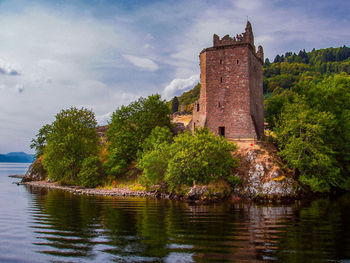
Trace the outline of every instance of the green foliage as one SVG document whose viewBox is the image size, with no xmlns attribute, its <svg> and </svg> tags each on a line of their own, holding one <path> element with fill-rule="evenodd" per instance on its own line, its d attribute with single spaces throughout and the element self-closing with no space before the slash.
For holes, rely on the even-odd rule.
<svg viewBox="0 0 350 263">
<path fill-rule="evenodd" d="M 264 80 L 264 92 L 271 92 L 276 88 L 281 88 L 288 89 L 292 87 L 301 80 L 302 76 L 307 72 L 310 72 L 314 76 L 326 73 L 340 73 L 344 72 L 350 75 L 350 48 L 344 46 L 337 48 L 330 48 L 318 50 L 314 50 L 310 52 L 303 50 L 299 51 L 298 55 L 288 52 L 284 55 L 277 55 L 273 63 L 265 63 L 263 68 Z"/>
<path fill-rule="evenodd" d="M 36 139 L 32 139 L 31 142 L 32 142 L 30 146 L 31 149 L 35 149 L 36 154 L 35 155 L 36 158 L 38 158 L 43 155 L 45 146 L 46 146 L 47 141 L 47 137 L 50 132 L 51 128 L 51 125 L 47 124 L 40 128 L 38 134 L 36 135 Z"/>
<path fill-rule="evenodd" d="M 147 98 L 142 98 L 118 109 L 113 113 L 111 122 L 107 131 L 108 145 L 108 151 L 109 153 L 107 162 L 104 165 L 104 169 L 107 175 L 113 175 L 115 176 L 123 172 L 129 163 L 136 158 L 137 152 L 142 149 L 142 145 L 144 141 L 150 134 L 153 129 L 157 126 L 161 126 L 170 127 L 170 111 L 165 101 L 161 100 L 160 95 L 151 95 Z"/>
<path fill-rule="evenodd" d="M 99 184 L 100 172 L 100 164 L 99 160 L 97 156 L 91 156 L 83 160 L 81 169 L 79 173 L 78 174 L 78 180 L 79 184 L 85 187 L 91 187 L 89 188 L 95 187 Z"/>
<path fill-rule="evenodd" d="M 290 167 L 295 171 L 297 170 L 302 176 L 302 182 L 309 184 L 314 191 L 328 191 L 331 186 L 340 187 L 340 172 L 332 149 L 327 143 L 326 139 L 328 134 L 333 132 L 334 122 L 334 115 L 328 112 L 319 111 L 314 108 L 310 108 L 303 97 L 296 96 L 294 103 L 286 104 L 274 130 L 276 134 L 277 141 L 280 147 L 280 154 L 287 162 Z"/>
<path fill-rule="evenodd" d="M 276 89 L 271 93 L 269 93 L 269 97 L 265 96 L 266 98 L 264 101 L 265 117 L 265 121 L 269 124 L 269 128 L 273 128 L 275 125 L 276 119 L 281 113 L 284 105 L 290 101 L 292 101 L 294 93 L 289 90 Z"/>
<path fill-rule="evenodd" d="M 181 134 L 174 138 L 173 144 L 169 129 L 157 127 L 152 132 L 145 142 L 144 151 L 139 159 L 139 167 L 143 172 L 140 181 L 143 185 L 148 186 L 161 183 L 165 181 L 168 185 L 171 191 L 175 190 L 182 185 L 191 185 L 194 181 L 205 184 L 216 181 L 219 178 L 223 178 L 233 184 L 238 184 L 238 179 L 232 176 L 233 170 L 237 165 L 237 160 L 231 156 L 231 152 L 237 149 L 235 144 L 227 141 L 225 138 L 216 136 L 205 129 L 200 130 L 196 130 L 194 135 L 188 132 Z"/>
<path fill-rule="evenodd" d="M 230 174 L 226 177 L 226 181 L 232 186 L 238 185 L 241 184 L 241 178 L 237 176 L 234 174 Z"/>
<path fill-rule="evenodd" d="M 225 138 L 216 136 L 205 129 L 200 130 L 196 130 L 194 135 L 192 135 L 188 132 L 179 135 L 175 137 L 174 142 L 169 149 L 169 159 L 168 168 L 165 175 L 165 179 L 172 191 L 178 186 L 182 184 L 190 185 L 195 181 L 199 183 L 208 183 L 216 180 L 220 177 L 227 178 L 233 171 L 233 170 L 237 165 L 237 160 L 231 156 L 231 152 L 237 149 L 235 143 L 228 142 Z"/>
<path fill-rule="evenodd" d="M 179 104 L 178 98 L 175 96 L 172 100 L 172 113 L 178 112 Z"/>
<path fill-rule="evenodd" d="M 173 135 L 169 128 L 165 126 L 166 127 L 161 127 L 157 126 L 152 130 L 150 135 L 145 140 L 142 145 L 142 151 L 143 153 L 151 151 L 163 144 L 168 144 L 172 143 L 173 139 Z"/>
<path fill-rule="evenodd" d="M 298 84 L 288 91 L 282 92 L 269 98 L 265 102 L 268 106 L 269 114 L 269 118 L 277 119 L 276 126 L 274 131 L 280 150 L 280 154 L 288 164 L 296 173 L 300 175 L 299 180 L 303 183 L 310 186 L 312 190 L 321 192 L 328 191 L 332 188 L 341 188 L 346 189 L 349 187 L 350 157 L 350 77 L 344 74 L 319 77 L 306 77 L 300 80 Z M 278 107 L 282 108 L 278 113 Z M 271 107 L 276 103 L 275 107 Z"/>
<path fill-rule="evenodd" d="M 48 172 L 50 179 L 56 181 L 60 181 L 68 183 L 75 183 L 77 180 L 77 176 L 80 171 L 84 159 L 93 156 L 97 156 L 99 146 L 98 141 L 98 136 L 96 130 L 96 120 L 93 112 L 84 108 L 80 109 L 75 108 L 71 108 L 66 110 L 62 110 L 56 117 L 55 121 L 50 126 L 50 131 L 46 135 L 47 144 L 44 151 L 44 157 L 43 161 L 44 167 Z"/>
<path fill-rule="evenodd" d="M 139 178 L 140 183 L 145 186 L 149 187 L 149 186 L 158 184 L 162 182 L 168 166 L 169 150 L 169 144 L 165 143 L 159 145 L 152 150 L 148 151 L 143 154 L 142 158 L 140 158 L 138 164 L 138 168 L 142 170 L 142 174 Z"/>
<path fill-rule="evenodd" d="M 299 177 L 300 182 L 311 187 L 312 190 L 322 192 L 337 188 L 349 189 L 350 179 L 350 61 L 350 48 L 345 46 L 337 48 L 329 48 L 307 52 L 303 50 L 296 55 L 291 52 L 276 56 L 274 63 L 265 63 L 263 68 L 264 72 L 264 92 L 270 92 L 265 96 L 265 119 L 271 128 L 280 149 L 279 153 Z"/>
<path fill-rule="evenodd" d="M 154 129 L 153 129 L 149 137 L 144 141 L 142 149 L 138 154 L 139 157 L 138 162 L 138 168 L 142 170 L 143 172 L 139 179 L 142 185 L 147 186 L 158 184 L 162 181 L 168 165 L 169 151 L 169 147 L 173 140 L 173 135 L 168 127 L 160 127 L 158 126 Z"/>
</svg>

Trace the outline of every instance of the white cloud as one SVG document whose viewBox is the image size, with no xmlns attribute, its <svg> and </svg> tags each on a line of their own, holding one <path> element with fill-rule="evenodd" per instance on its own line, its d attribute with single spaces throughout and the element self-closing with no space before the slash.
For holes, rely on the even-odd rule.
<svg viewBox="0 0 350 263">
<path fill-rule="evenodd" d="M 137 97 L 144 94 L 147 88 L 143 91 L 126 87 L 124 83 L 118 85 L 114 78 L 123 77 L 127 79 L 131 71 L 125 73 L 125 68 L 121 54 L 128 53 L 139 45 L 139 41 L 134 37 L 132 32 L 125 29 L 118 24 L 97 20 L 91 16 L 79 17 L 49 9 L 37 7 L 22 11 L 18 14 L 8 13 L 0 15 L 0 40 L 1 44 L 0 59 L 0 74 L 1 87 L 0 92 L 0 103 L 1 107 L 0 122 L 6 124 L 6 129 L 0 129 L 0 153 L 11 151 L 29 151 L 30 140 L 42 125 L 52 122 L 55 115 L 62 109 L 78 105 L 92 105 L 97 116 L 106 114 L 122 104 L 128 103 L 131 96 Z M 123 89 L 128 90 L 129 96 L 122 95 Z M 126 38 L 129 45 L 124 45 Z M 17 96 L 20 92 L 24 96 Z"/>
<path fill-rule="evenodd" d="M 21 73 L 19 69 L 15 66 L 0 59 L 0 74 L 3 74 L 13 76 L 21 75 Z"/>
<path fill-rule="evenodd" d="M 99 125 L 107 125 L 111 118 L 112 114 L 112 112 L 108 112 L 108 113 L 102 115 L 96 116 L 97 121 Z"/>
<path fill-rule="evenodd" d="M 127 55 L 125 54 L 122 56 L 135 66 L 145 70 L 151 71 L 155 71 L 158 69 L 158 65 L 151 59 L 148 58 L 131 55 Z M 144 46 L 147 48 L 147 45 Z"/>
<path fill-rule="evenodd" d="M 169 99 L 173 97 L 179 91 L 183 91 L 190 88 L 194 88 L 192 87 L 199 82 L 199 75 L 193 75 L 186 79 L 175 79 L 170 82 L 164 89 L 162 93 L 163 97 L 168 100 Z"/>
</svg>

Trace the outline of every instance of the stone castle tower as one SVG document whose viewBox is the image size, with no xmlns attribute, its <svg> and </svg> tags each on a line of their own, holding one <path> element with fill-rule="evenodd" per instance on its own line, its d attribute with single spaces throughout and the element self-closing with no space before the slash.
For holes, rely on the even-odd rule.
<svg viewBox="0 0 350 263">
<path fill-rule="evenodd" d="M 264 59 L 263 48 L 259 45 L 257 53 L 254 44 L 254 38 L 250 22 L 248 21 L 244 33 L 231 37 L 227 35 L 220 39 L 215 33 L 213 37 L 213 47 L 205 48 L 200 54 L 200 67 L 201 73 L 200 80 L 201 84 L 200 99 L 194 103 L 193 118 L 190 127 L 192 131 L 196 128 L 206 127 L 216 134 L 232 139 L 244 138 L 249 139 L 258 138 L 262 136 L 264 132 L 263 86 L 262 67 Z"/>
</svg>

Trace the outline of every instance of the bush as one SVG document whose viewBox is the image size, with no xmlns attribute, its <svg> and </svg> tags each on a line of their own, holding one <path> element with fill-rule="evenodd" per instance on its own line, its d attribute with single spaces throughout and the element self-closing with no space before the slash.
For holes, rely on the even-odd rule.
<svg viewBox="0 0 350 263">
<path fill-rule="evenodd" d="M 78 180 L 80 184 L 81 185 L 85 187 L 95 187 L 99 184 L 100 172 L 100 164 L 99 160 L 97 156 L 92 156 L 85 159 L 82 164 L 82 167 L 78 175 Z"/>
<path fill-rule="evenodd" d="M 190 132 L 186 132 L 175 137 L 174 142 L 169 148 L 169 161 L 167 170 L 165 175 L 165 179 L 171 190 L 173 190 L 178 186 L 182 184 L 192 185 L 193 181 L 206 184 L 215 181 L 221 177 L 225 179 L 232 174 L 235 167 L 237 167 L 237 160 L 232 156 L 231 152 L 237 149 L 236 145 L 222 137 L 218 137 L 211 133 L 207 129 L 195 130 L 194 136 Z"/>
<path fill-rule="evenodd" d="M 173 135 L 168 127 L 161 127 L 157 126 L 157 127 L 153 129 L 150 135 L 144 142 L 142 146 L 143 150 L 138 153 L 139 158 L 138 161 L 138 168 L 142 170 L 143 172 L 139 179 L 140 183 L 145 186 L 149 186 L 153 185 L 158 184 L 162 181 L 168 165 L 168 158 L 169 146 L 173 139 Z"/>
<path fill-rule="evenodd" d="M 139 177 L 139 181 L 142 185 L 147 187 L 161 183 L 167 170 L 168 164 L 168 157 L 169 145 L 164 144 L 151 151 L 145 153 L 139 161 L 138 167 L 143 171 L 141 176 Z"/>
</svg>

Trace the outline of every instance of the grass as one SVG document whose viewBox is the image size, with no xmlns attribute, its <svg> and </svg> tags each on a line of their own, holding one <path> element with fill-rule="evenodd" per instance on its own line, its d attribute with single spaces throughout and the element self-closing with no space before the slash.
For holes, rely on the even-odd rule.
<svg viewBox="0 0 350 263">
<path fill-rule="evenodd" d="M 101 189 L 110 190 L 114 188 L 124 188 L 128 189 L 132 191 L 146 191 L 146 187 L 142 186 L 141 184 L 137 182 L 137 179 L 133 178 L 119 178 L 117 179 L 112 181 L 108 183 L 106 183 L 101 187 L 102 186 L 98 187 Z"/>
</svg>

